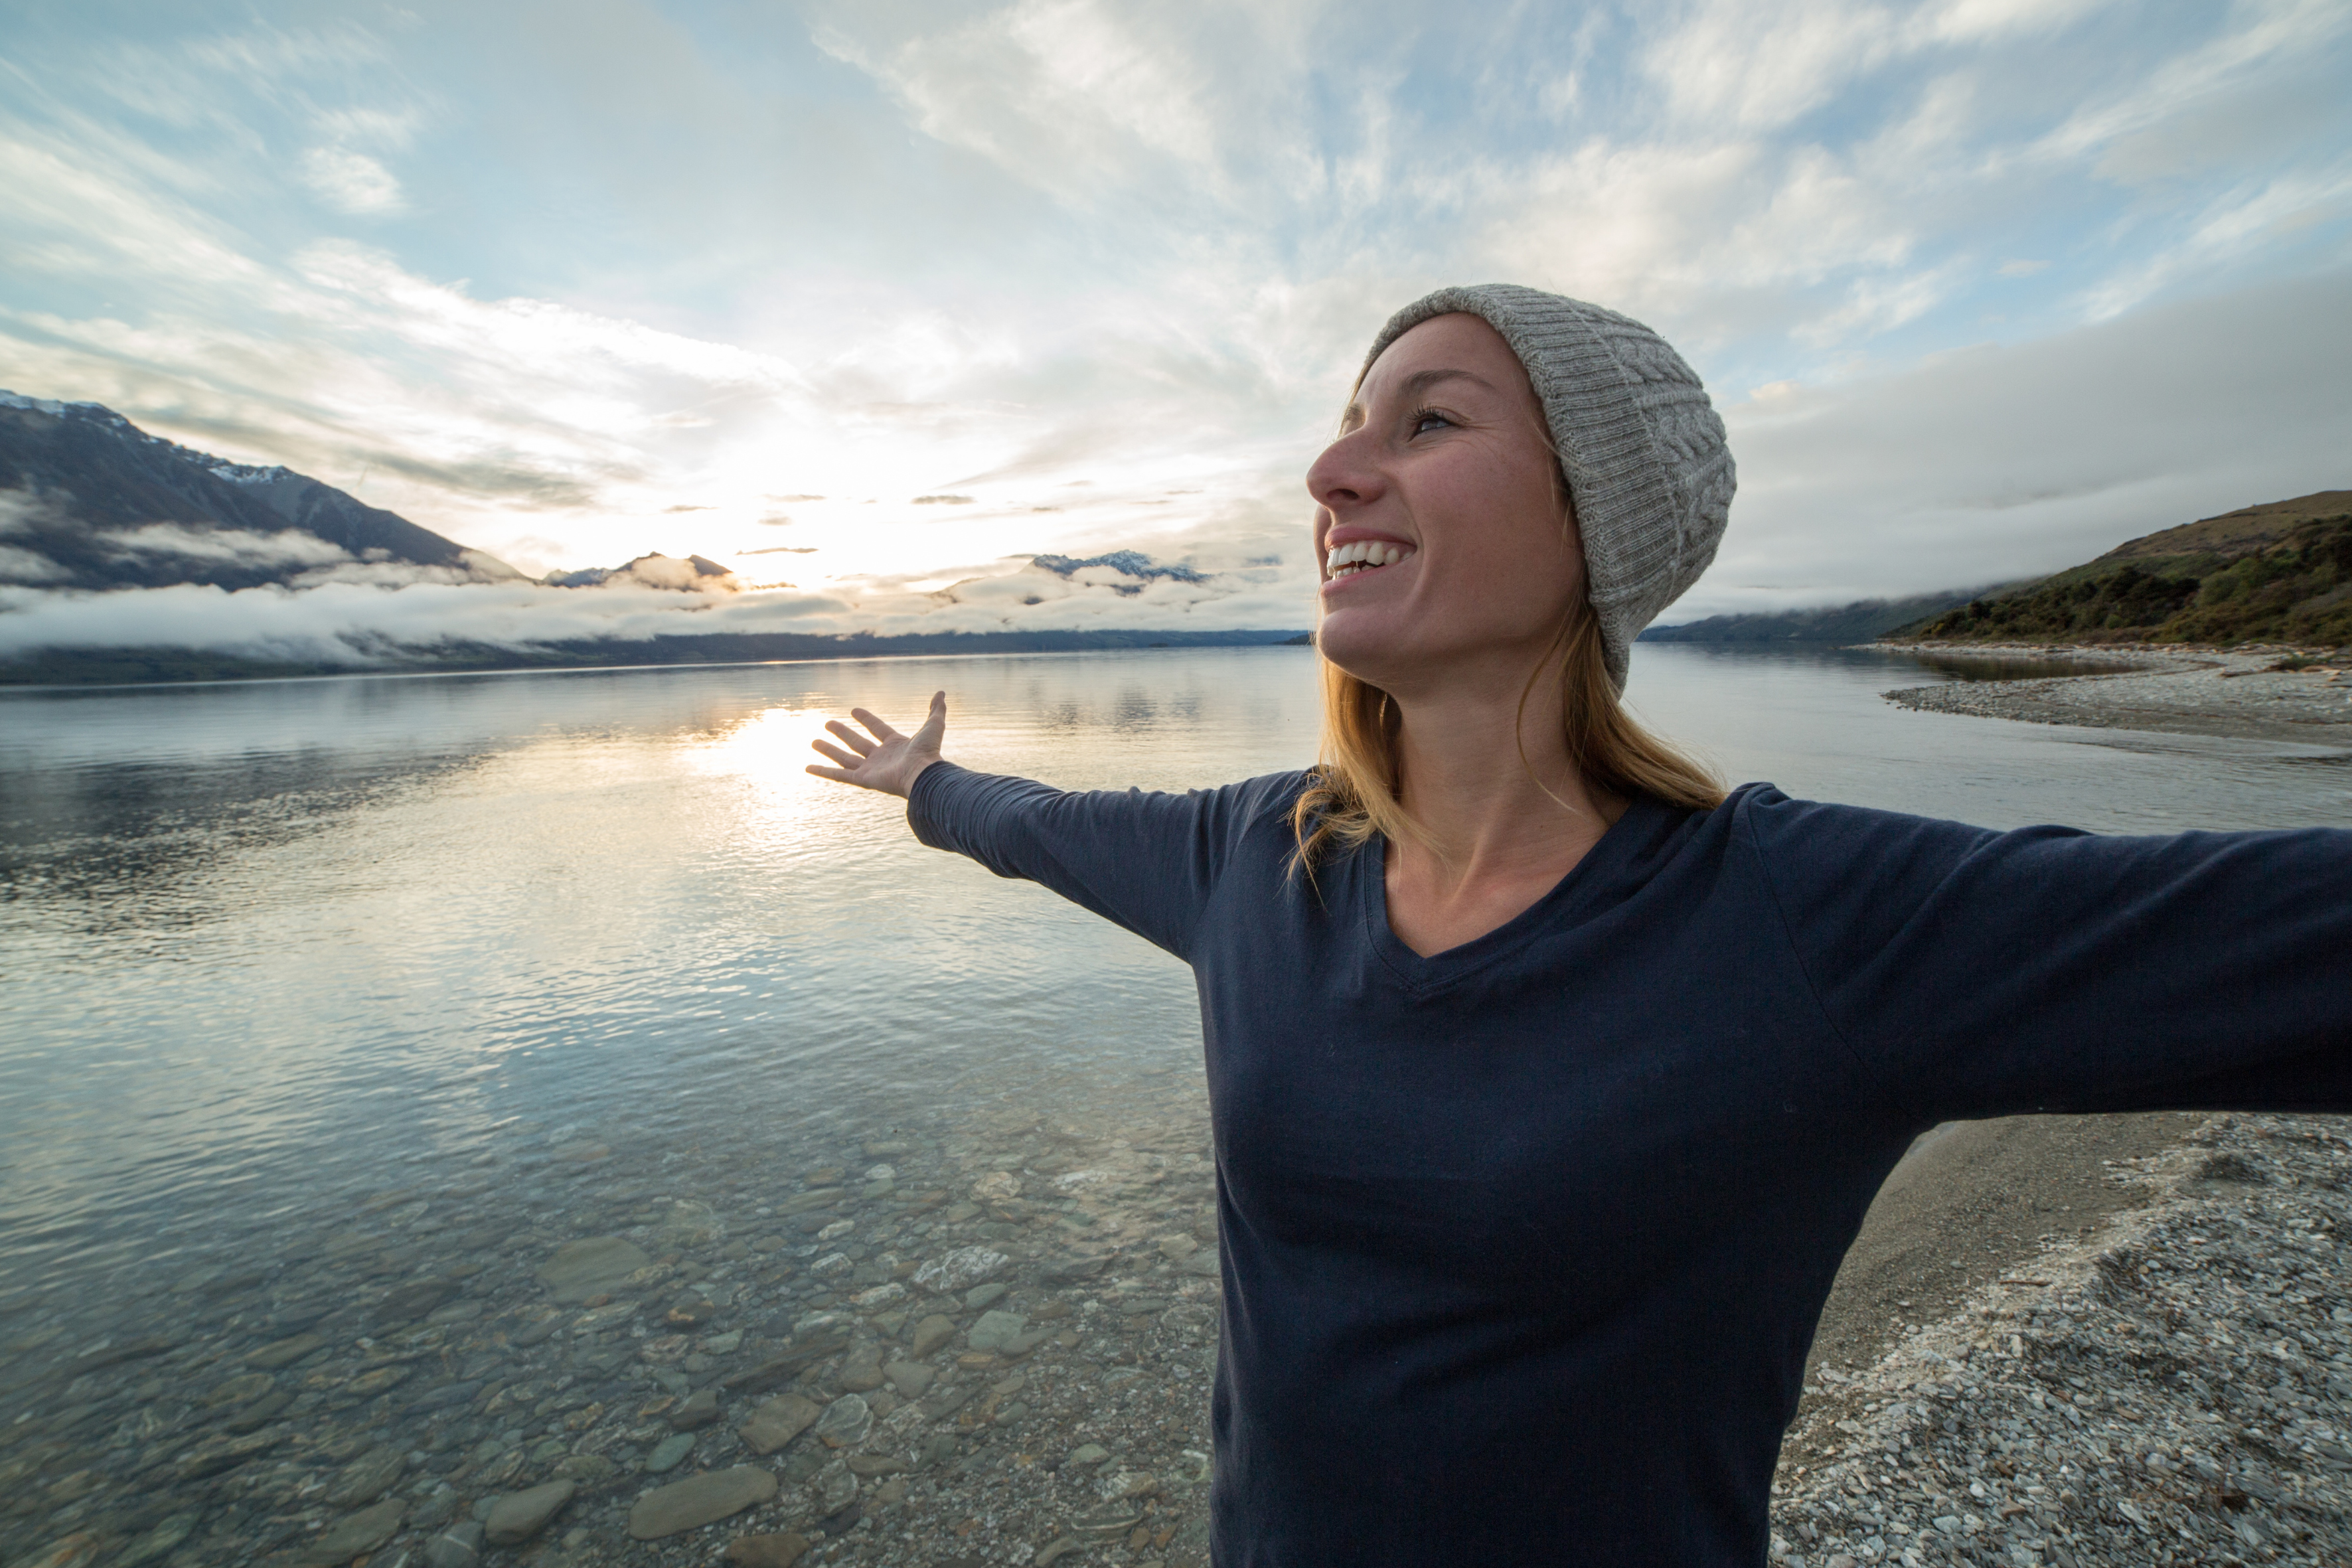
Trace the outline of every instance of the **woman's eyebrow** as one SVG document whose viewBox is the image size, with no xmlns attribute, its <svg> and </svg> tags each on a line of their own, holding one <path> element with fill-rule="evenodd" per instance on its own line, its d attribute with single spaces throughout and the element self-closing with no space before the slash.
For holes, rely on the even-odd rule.
<svg viewBox="0 0 2352 1568">
<path fill-rule="evenodd" d="M 1465 380 L 1489 391 L 1495 390 L 1491 383 L 1469 371 L 1456 368 L 1433 368 L 1414 373 L 1404 379 L 1398 389 L 1407 399 L 1416 401 L 1433 386 L 1452 380 Z M 1341 416 L 1342 429 L 1352 428 L 1363 421 L 1367 416 L 1360 401 L 1351 401 Z"/>
<path fill-rule="evenodd" d="M 1433 385 L 1456 379 L 1466 380 L 1483 388 L 1494 390 L 1492 384 L 1467 370 L 1458 369 L 1434 368 L 1415 373 L 1404 380 L 1402 390 L 1416 398 Z"/>
</svg>

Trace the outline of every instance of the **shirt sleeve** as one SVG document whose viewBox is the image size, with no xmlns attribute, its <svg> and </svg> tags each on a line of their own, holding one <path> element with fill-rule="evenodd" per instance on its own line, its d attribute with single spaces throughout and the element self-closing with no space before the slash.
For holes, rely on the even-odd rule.
<svg viewBox="0 0 2352 1568">
<path fill-rule="evenodd" d="M 921 773 L 908 796 L 908 821 L 921 843 L 967 855 L 1000 876 L 1034 880 L 1189 962 L 1202 912 L 1238 836 L 1257 806 L 1279 787 L 1279 778 L 1182 794 L 1138 791 L 1066 792 L 1018 777 L 978 773 L 941 762 Z"/>
<path fill-rule="evenodd" d="M 2333 829 L 2106 837 L 2053 826 L 2000 832 L 1881 812 L 1795 802 L 1761 789 L 1737 804 L 1790 942 L 1826 1017 L 1898 1109 L 1926 1122 L 2021 1113 L 2195 1109 L 2352 1112 L 2352 832 Z"/>
</svg>

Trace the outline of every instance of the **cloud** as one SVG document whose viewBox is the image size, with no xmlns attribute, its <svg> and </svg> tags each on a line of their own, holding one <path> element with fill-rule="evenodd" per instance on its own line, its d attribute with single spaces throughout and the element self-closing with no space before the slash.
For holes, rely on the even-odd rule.
<svg viewBox="0 0 2352 1568">
<path fill-rule="evenodd" d="M 14 546 L 0 545 L 0 583 L 37 584 L 67 580 L 73 575 L 69 571 L 37 552 Z"/>
<path fill-rule="evenodd" d="M 302 566 L 316 567 L 350 563 L 354 559 L 338 545 L 303 530 L 288 530 L 268 535 L 235 529 L 192 529 L 171 523 L 153 523 L 133 529 L 101 531 L 95 537 L 118 555 L 160 555 L 195 562 L 230 563 L 258 567 Z"/>
<path fill-rule="evenodd" d="M 1742 485 L 1716 566 L 1667 619 L 1972 585 L 2064 568 L 2140 534 L 2261 501 L 2352 485 L 2342 442 L 2343 365 L 2352 362 L 2352 270 L 2148 310 L 2026 344 L 1963 349 L 1902 374 L 1829 388 L 1769 387 L 1726 412 Z"/>
<path fill-rule="evenodd" d="M 1318 7 L 1218 4 L 1182 7 L 1108 4 L 1106 0 L 1021 0 L 940 27 L 891 28 L 889 16 L 836 6 L 815 35 L 821 47 L 869 73 L 901 101 L 925 134 L 975 151 L 1047 190 L 1080 200 L 1124 184 L 1139 167 L 1171 166 L 1194 182 L 1223 185 L 1228 147 L 1244 133 L 1220 108 L 1238 96 L 1253 100 L 1255 139 L 1266 137 L 1265 111 L 1280 100 L 1243 87 L 1279 79 L 1295 26 Z"/>
<path fill-rule="evenodd" d="M 371 666 L 395 660 L 401 648 L 461 643 L 518 648 L 578 640 L 777 632 L 824 635 L 892 635 L 1139 627 L 1207 630 L 1305 626 L 1311 612 L 1295 577 L 1270 564 L 1212 574 L 1140 578 L 1101 564 L 1065 574 L 1024 563 L 926 591 L 881 582 L 831 595 L 793 590 L 717 591 L 685 562 L 638 562 L 604 584 L 583 591 L 519 583 L 463 583 L 446 569 L 349 563 L 286 586 L 229 591 L 195 584 L 85 594 L 0 585 L 0 658 L 47 647 L 180 647 L 275 659 Z"/>
<path fill-rule="evenodd" d="M 1764 4 L 1720 0 L 1700 7 L 1687 22 L 1653 45 L 1643 62 L 1647 73 L 1684 115 L 1749 128 L 1774 128 L 1825 102 L 1852 77 L 1864 73 L 1895 54 L 1905 44 L 1903 25 L 1893 11 L 1882 5 L 1826 3 Z"/>
<path fill-rule="evenodd" d="M 1647 75 L 1685 117 L 1748 130 L 1776 129 L 1829 104 L 1861 79 L 1897 61 L 1958 46 L 1985 46 L 2064 30 L 2109 4 L 2111 0 L 1960 0 L 1906 8 L 1852 0 L 1708 0 L 1649 45 L 1641 62 Z"/>
<path fill-rule="evenodd" d="M 64 520 L 55 499 L 29 488 L 0 489 L 0 535 L 26 529 L 55 525 Z"/>
<path fill-rule="evenodd" d="M 68 18 L 21 46 L 22 89 L 2 105 L 0 351 L 26 391 L 106 402 L 161 433 L 243 461 L 282 462 L 535 571 L 698 552 L 788 521 L 825 599 L 961 615 L 1010 587 L 931 603 L 985 563 L 1041 552 L 1217 561 L 1219 593 L 1179 612 L 1151 592 L 1040 598 L 1020 614 L 1300 615 L 1300 580 L 1257 602 L 1240 561 L 1293 548 L 1306 469 L 1370 334 L 1395 306 L 1440 283 L 1504 277 L 1601 300 L 1664 329 L 1718 388 L 1783 387 L 1736 410 L 1745 490 L 1734 525 L 1788 543 L 1785 570 L 1740 579 L 1819 582 L 1822 598 L 1893 589 L 2008 547 L 1982 517 L 2058 519 L 2024 551 L 2105 516 L 2089 500 L 1947 509 L 1950 449 L 2016 404 L 2042 416 L 1975 460 L 2019 476 L 1988 494 L 2106 496 L 2145 452 L 2126 426 L 1960 374 L 1985 353 L 2054 375 L 2080 331 L 2344 268 L 2352 226 L 2347 11 L 2320 0 L 2149 11 L 2076 0 L 1797 0 L 1505 8 L 1473 26 L 1391 2 L 1175 5 L 1165 0 L 830 0 L 679 21 L 636 0 L 614 0 L 574 29 L 439 0 L 371 25 L 277 28 L 207 1 L 137 36 Z M 2161 453 L 2144 505 L 2177 520 L 2221 482 L 2222 467 Z M 2038 456 L 2069 423 L 2096 477 Z M 2279 488 L 2248 463 L 2242 501 Z"/>
<path fill-rule="evenodd" d="M 404 211 L 404 201 L 398 179 L 375 158 L 341 147 L 319 147 L 307 152 L 300 163 L 301 177 L 306 184 L 338 211 L 355 216 L 385 216 Z"/>
</svg>

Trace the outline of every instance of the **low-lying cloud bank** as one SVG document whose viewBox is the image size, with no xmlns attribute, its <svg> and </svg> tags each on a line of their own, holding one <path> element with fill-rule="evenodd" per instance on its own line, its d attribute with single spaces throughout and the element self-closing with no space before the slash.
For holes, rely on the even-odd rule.
<svg viewBox="0 0 2352 1568">
<path fill-rule="evenodd" d="M 421 569 L 403 566 L 390 582 L 354 581 L 365 566 L 342 566 L 312 585 L 225 589 L 198 584 L 89 594 L 0 585 L 0 658 L 52 649 L 172 647 L 286 662 L 371 666 L 397 661 L 403 650 L 460 643 L 520 650 L 591 641 L 642 642 L 659 637 L 783 633 L 829 637 L 1153 630 L 1215 632 L 1303 626 L 1312 619 L 1309 601 L 1276 565 L 1213 573 L 1160 567 L 1148 576 L 1110 564 L 1055 561 L 924 593 L 879 584 L 873 593 L 811 593 L 787 588 L 743 591 L 728 584 L 696 593 L 616 578 L 593 589 L 426 580 Z"/>
<path fill-rule="evenodd" d="M 2352 271 L 2341 270 L 2165 306 L 2022 343 L 1956 350 L 1902 374 L 1825 388 L 1772 386 L 1724 408 L 1741 481 L 1729 529 L 1712 571 L 1665 618 L 1672 621 L 1922 593 L 2061 571 L 2139 535 L 2251 505 L 2352 484 L 2345 441 L 2346 372 L 2352 363 Z"/>
</svg>

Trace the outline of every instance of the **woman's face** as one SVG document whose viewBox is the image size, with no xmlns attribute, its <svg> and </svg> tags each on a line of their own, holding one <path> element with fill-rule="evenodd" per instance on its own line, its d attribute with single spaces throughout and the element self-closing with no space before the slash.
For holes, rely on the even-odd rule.
<svg viewBox="0 0 2352 1568">
<path fill-rule="evenodd" d="M 1307 486 L 1318 507 L 1314 533 L 1322 575 L 1318 646 L 1326 657 L 1354 676 L 1398 696 L 1489 667 L 1498 679 L 1524 679 L 1584 590 L 1580 546 L 1556 491 L 1554 458 L 1545 439 L 1541 411 L 1522 365 L 1502 338 L 1478 317 L 1456 312 L 1431 319 L 1402 335 L 1376 360 L 1342 421 L 1342 431 L 1308 470 Z"/>
</svg>

